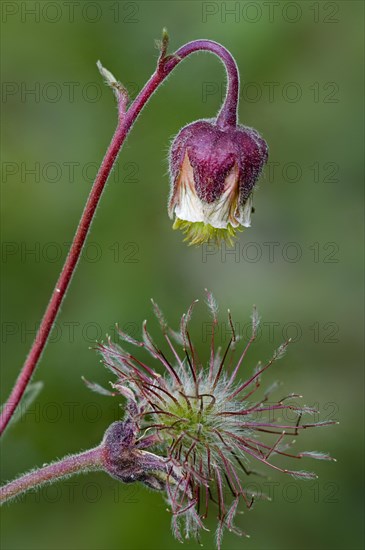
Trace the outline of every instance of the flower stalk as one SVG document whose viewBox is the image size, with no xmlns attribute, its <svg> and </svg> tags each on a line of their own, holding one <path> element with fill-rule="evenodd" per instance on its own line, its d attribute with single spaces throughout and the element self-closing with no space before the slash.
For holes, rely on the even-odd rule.
<svg viewBox="0 0 365 550">
<path fill-rule="evenodd" d="M 0 502 L 1 504 L 14 498 L 32 489 L 37 488 L 52 482 L 69 477 L 74 474 L 83 473 L 102 469 L 102 461 L 103 447 L 100 446 L 93 449 L 73 455 L 67 456 L 60 460 L 47 465 L 42 468 L 34 470 L 8 483 L 0 488 Z"/>
<path fill-rule="evenodd" d="M 92 449 L 76 454 L 67 456 L 60 460 L 38 469 L 35 469 L 0 487 L 0 505 L 32 489 L 39 488 L 43 485 L 67 478 L 75 474 L 86 473 L 92 471 L 103 471 L 118 481 L 125 483 L 131 483 L 140 482 L 152 489 L 160 491 L 164 489 L 167 476 L 167 464 L 164 458 L 145 450 L 156 443 L 156 436 L 148 436 L 138 440 L 139 434 L 135 424 L 131 419 L 132 411 L 128 405 L 126 420 L 112 423 L 106 431 L 100 445 Z M 178 473 L 174 472 L 175 479 L 178 480 Z"/>
<path fill-rule="evenodd" d="M 235 125 L 237 120 L 239 81 L 238 69 L 232 55 L 221 45 L 211 40 L 196 40 L 186 44 L 171 55 L 167 55 L 168 37 L 165 30 L 160 47 L 160 54 L 156 70 L 134 101 L 127 110 L 128 96 L 123 86 L 114 79 L 113 75 L 98 63 L 99 69 L 109 85 L 113 88 L 118 104 L 118 124 L 94 182 L 83 212 L 67 257 L 58 280 L 54 289 L 32 346 L 12 391 L 6 403 L 3 407 L 0 418 L 0 435 L 2 435 L 20 402 L 39 362 L 75 271 L 104 189 L 109 176 L 124 142 L 138 116 L 155 91 L 181 61 L 193 53 L 201 51 L 211 52 L 220 58 L 226 69 L 228 81 L 226 98 L 218 115 L 217 125 L 223 128 Z"/>
</svg>

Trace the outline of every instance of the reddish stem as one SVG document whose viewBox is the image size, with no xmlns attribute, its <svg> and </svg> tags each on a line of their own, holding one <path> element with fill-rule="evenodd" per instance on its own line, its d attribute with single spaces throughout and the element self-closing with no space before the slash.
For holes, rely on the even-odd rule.
<svg viewBox="0 0 365 550">
<path fill-rule="evenodd" d="M 192 53 L 199 51 L 210 51 L 219 57 L 225 65 L 228 81 L 227 94 L 223 105 L 217 117 L 217 124 L 223 127 L 236 124 L 237 116 L 239 81 L 237 66 L 231 54 L 222 46 L 215 42 L 207 40 L 198 40 L 185 44 L 171 56 L 161 57 L 155 72 L 125 114 L 123 111 L 118 118 L 118 125 L 105 155 L 89 196 L 67 258 L 42 320 L 39 330 L 9 398 L 3 408 L 0 419 L 0 435 L 3 433 L 17 407 L 32 376 L 47 342 L 48 338 L 65 296 L 79 259 L 104 188 L 111 171 L 127 135 L 141 111 L 156 89 L 182 60 Z"/>
<path fill-rule="evenodd" d="M 7 484 L 0 488 L 0 503 L 5 502 L 35 487 L 40 487 L 46 483 L 70 476 L 76 473 L 87 472 L 93 470 L 102 470 L 103 447 L 102 446 L 74 455 L 67 456 L 59 461 L 53 463 L 36 470 L 30 472 Z"/>
</svg>

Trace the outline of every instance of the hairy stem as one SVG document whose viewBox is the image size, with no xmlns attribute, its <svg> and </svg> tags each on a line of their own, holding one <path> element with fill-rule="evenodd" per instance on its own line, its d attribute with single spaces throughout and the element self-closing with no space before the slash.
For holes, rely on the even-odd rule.
<svg viewBox="0 0 365 550">
<path fill-rule="evenodd" d="M 93 470 L 102 470 L 102 465 L 103 447 L 100 446 L 93 449 L 77 454 L 66 457 L 58 461 L 38 469 L 32 471 L 7 484 L 0 488 L 0 503 L 3 503 L 29 490 L 43 485 L 72 475 L 77 473 L 86 472 Z"/>
<path fill-rule="evenodd" d="M 180 62 L 192 53 L 200 51 L 210 51 L 219 57 L 225 65 L 228 81 L 226 98 L 217 118 L 217 124 L 222 127 L 236 125 L 239 89 L 239 77 L 236 64 L 230 53 L 222 46 L 215 42 L 207 40 L 196 40 L 183 46 L 172 55 L 166 56 L 163 50 L 156 70 L 127 111 L 119 114 L 117 127 L 97 175 L 88 198 L 77 229 L 69 252 L 56 285 L 54 289 L 33 344 L 13 389 L 2 411 L 0 419 L 0 435 L 3 433 L 20 401 L 40 359 L 74 273 L 90 228 L 105 185 L 126 137 L 144 106 L 157 88 Z"/>
</svg>

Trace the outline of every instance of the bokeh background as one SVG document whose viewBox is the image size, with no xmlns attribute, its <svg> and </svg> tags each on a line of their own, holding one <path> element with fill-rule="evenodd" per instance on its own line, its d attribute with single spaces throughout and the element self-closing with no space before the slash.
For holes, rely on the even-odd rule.
<svg viewBox="0 0 365 550">
<path fill-rule="evenodd" d="M 204 302 L 204 287 L 211 288 L 221 307 L 221 340 L 227 340 L 225 311 L 229 306 L 240 331 L 245 334 L 254 302 L 262 317 L 262 330 L 244 366 L 247 374 L 259 358 L 264 359 L 289 335 L 295 340 L 285 358 L 266 376 L 267 384 L 278 378 L 284 382 L 279 393 L 301 392 L 307 405 L 319 405 L 322 419 L 340 420 L 339 426 L 303 432 L 297 448 L 329 451 L 339 462 L 299 464 L 320 474 L 317 482 L 297 482 L 280 474 L 247 480 L 256 490 L 271 493 L 272 502 L 258 502 L 254 510 L 238 517 L 238 525 L 252 536 L 248 540 L 225 534 L 225 549 L 362 549 L 363 391 L 362 171 L 363 165 L 363 3 L 355 1 L 315 2 L 144 2 L 2 2 L 2 271 L 2 401 L 6 398 L 22 364 L 57 277 L 95 174 L 114 129 L 117 114 L 111 91 L 104 87 L 95 65 L 99 58 L 135 95 L 153 71 L 157 54 L 154 43 L 164 25 L 169 29 L 172 50 L 194 38 L 209 38 L 223 43 L 236 58 L 242 77 L 240 122 L 258 129 L 270 144 L 270 161 L 256 193 L 253 227 L 241 234 L 234 249 L 188 248 L 179 232 L 172 231 L 166 210 L 168 190 L 167 153 L 170 140 L 183 125 L 199 118 L 213 116 L 219 109 L 226 79 L 221 64 L 210 54 L 195 55 L 181 65 L 148 104 L 127 141 L 101 203 L 84 254 L 36 376 L 45 386 L 33 406 L 2 440 L 2 480 L 8 480 L 32 467 L 97 444 L 108 424 L 122 415 L 123 401 L 93 394 L 82 383 L 81 375 L 106 386 L 111 377 L 89 346 L 112 331 L 116 322 L 136 336 L 145 317 L 158 332 L 149 303 L 153 296 L 175 328 L 192 299 L 200 299 L 191 331 L 201 353 L 208 353 L 206 338 L 208 316 Z M 138 486 L 122 486 L 97 472 L 49 487 L 3 509 L 1 524 L 3 550 L 129 550 L 181 548 L 170 533 L 170 517 L 162 496 Z M 202 541 L 206 548 L 214 547 L 214 522 Z M 198 548 L 197 542 L 186 542 L 186 548 Z"/>
</svg>

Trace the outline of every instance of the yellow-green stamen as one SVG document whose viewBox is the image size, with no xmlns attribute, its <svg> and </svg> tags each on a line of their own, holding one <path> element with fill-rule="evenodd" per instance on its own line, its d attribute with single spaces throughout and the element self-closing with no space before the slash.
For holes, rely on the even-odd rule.
<svg viewBox="0 0 365 550">
<path fill-rule="evenodd" d="M 217 228 L 203 222 L 191 222 L 177 218 L 176 218 L 173 225 L 174 230 L 181 229 L 186 236 L 184 241 L 189 241 L 189 245 L 200 245 L 212 241 L 219 245 L 224 241 L 230 246 L 233 246 L 233 240 L 236 236 L 237 231 L 242 231 L 243 227 L 233 227 L 229 222 L 226 228 Z"/>
</svg>

